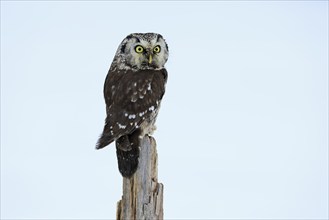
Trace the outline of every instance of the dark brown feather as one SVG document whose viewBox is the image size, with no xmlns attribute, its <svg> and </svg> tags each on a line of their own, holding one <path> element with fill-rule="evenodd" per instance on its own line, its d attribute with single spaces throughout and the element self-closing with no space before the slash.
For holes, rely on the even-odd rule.
<svg viewBox="0 0 329 220">
<path fill-rule="evenodd" d="M 104 96 L 106 104 L 106 109 L 107 115 L 103 132 L 97 144 L 96 148 L 99 149 L 104 147 L 124 135 L 127 135 L 133 133 L 140 126 L 142 122 L 149 119 L 153 111 L 157 111 L 160 103 L 165 91 L 165 86 L 167 79 L 167 72 L 164 68 L 159 70 L 143 70 L 135 71 L 131 70 L 109 71 L 104 84 Z"/>
</svg>

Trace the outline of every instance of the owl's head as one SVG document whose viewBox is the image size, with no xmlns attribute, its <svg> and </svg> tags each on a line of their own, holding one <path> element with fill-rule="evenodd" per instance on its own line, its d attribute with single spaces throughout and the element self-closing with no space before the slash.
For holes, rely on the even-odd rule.
<svg viewBox="0 0 329 220">
<path fill-rule="evenodd" d="M 134 33 L 129 35 L 123 40 L 119 46 L 115 56 L 112 68 L 139 70 L 140 69 L 156 69 L 163 68 L 168 58 L 169 52 L 168 47 L 164 39 L 160 34 L 152 33 Z"/>
</svg>

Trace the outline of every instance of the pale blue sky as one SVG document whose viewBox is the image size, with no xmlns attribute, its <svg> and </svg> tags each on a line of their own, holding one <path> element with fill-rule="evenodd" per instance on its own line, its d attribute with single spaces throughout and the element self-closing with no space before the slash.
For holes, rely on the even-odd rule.
<svg viewBox="0 0 329 220">
<path fill-rule="evenodd" d="M 118 171 L 114 145 L 99 151 L 94 150 L 95 143 L 102 130 L 105 114 L 105 106 L 102 93 L 104 80 L 118 45 L 126 35 L 135 32 L 159 32 L 166 38 L 170 51 L 167 67 L 169 78 L 166 92 L 159 115 L 155 137 L 158 143 L 159 163 L 159 181 L 165 185 L 164 198 L 165 218 L 228 218 L 323 219 L 328 218 L 328 1 L 285 1 L 154 2 L 91 2 L 86 1 L 56 2 L 1 1 L 1 219 L 43 218 L 50 219 L 104 219 L 115 218 L 116 202 L 120 199 L 122 191 L 122 179 Z"/>
</svg>

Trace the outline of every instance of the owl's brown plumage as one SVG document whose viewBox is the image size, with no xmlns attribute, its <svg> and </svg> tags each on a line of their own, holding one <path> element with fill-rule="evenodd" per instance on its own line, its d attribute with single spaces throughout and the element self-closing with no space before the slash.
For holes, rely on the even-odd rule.
<svg viewBox="0 0 329 220">
<path fill-rule="evenodd" d="M 152 133 L 155 128 L 154 124 L 159 110 L 161 101 L 165 91 L 165 86 L 167 79 L 167 72 L 163 65 L 164 65 L 168 57 L 168 47 L 161 35 L 152 33 L 144 34 L 132 34 L 127 36 L 123 41 L 119 47 L 116 55 L 106 78 L 104 86 L 104 94 L 107 115 L 103 132 L 96 145 L 96 149 L 101 149 L 116 140 L 117 153 L 119 170 L 123 176 L 128 177 L 132 175 L 137 169 L 140 143 L 141 138 L 145 135 Z"/>
</svg>

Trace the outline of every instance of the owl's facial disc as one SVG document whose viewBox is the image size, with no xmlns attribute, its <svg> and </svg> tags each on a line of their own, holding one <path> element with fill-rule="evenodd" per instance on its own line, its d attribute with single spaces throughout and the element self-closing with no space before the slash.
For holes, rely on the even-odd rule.
<svg viewBox="0 0 329 220">
<path fill-rule="evenodd" d="M 158 54 L 161 50 L 159 45 L 156 45 L 154 48 L 152 44 L 142 45 L 143 44 L 138 44 L 134 47 L 135 49 L 136 54 L 135 58 L 134 63 L 136 63 L 138 68 L 159 68 L 158 63 L 156 59 L 157 59 Z M 139 62 L 141 65 L 140 67 L 138 64 Z"/>
<path fill-rule="evenodd" d="M 157 34 L 151 33 L 144 34 L 134 34 L 130 35 L 125 39 L 120 48 L 121 55 L 124 59 L 125 65 L 134 69 L 155 69 L 162 68 L 166 62 L 168 58 L 168 49 L 167 45 L 162 36 Z"/>
</svg>

